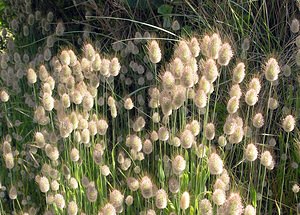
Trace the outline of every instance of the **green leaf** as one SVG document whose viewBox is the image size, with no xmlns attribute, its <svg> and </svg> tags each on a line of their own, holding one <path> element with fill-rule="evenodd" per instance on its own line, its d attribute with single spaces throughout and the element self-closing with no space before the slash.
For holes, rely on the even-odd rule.
<svg viewBox="0 0 300 215">
<path fill-rule="evenodd" d="M 173 7 L 173 6 L 166 4 L 161 5 L 158 9 L 158 13 L 164 16 L 168 15 L 168 16 L 172 13 Z"/>
</svg>

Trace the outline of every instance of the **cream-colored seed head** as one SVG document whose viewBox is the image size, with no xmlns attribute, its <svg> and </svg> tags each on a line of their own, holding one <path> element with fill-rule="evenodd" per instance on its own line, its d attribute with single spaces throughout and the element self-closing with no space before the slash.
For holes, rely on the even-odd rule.
<svg viewBox="0 0 300 215">
<path fill-rule="evenodd" d="M 218 53 L 218 61 L 219 65 L 226 66 L 228 65 L 230 61 L 233 56 L 233 52 L 231 46 L 227 43 L 223 43 L 225 44 L 222 44 Z"/>
<path fill-rule="evenodd" d="M 173 159 L 172 163 L 172 167 L 173 171 L 176 175 L 181 175 L 184 170 L 185 170 L 186 166 L 186 162 L 184 158 L 180 155 L 178 155 Z"/>
<path fill-rule="evenodd" d="M 287 132 L 290 132 L 294 130 L 296 122 L 295 118 L 291 115 L 289 115 L 285 117 L 282 124 L 283 129 Z"/>
<path fill-rule="evenodd" d="M 220 175 L 223 171 L 223 162 L 219 155 L 215 153 L 212 153 L 209 158 L 208 160 L 208 164 L 209 170 L 212 175 Z"/>
<path fill-rule="evenodd" d="M 233 82 L 240 84 L 238 83 L 240 83 L 244 80 L 245 74 L 245 64 L 242 62 L 241 62 L 237 64 L 233 71 Z"/>
<path fill-rule="evenodd" d="M 249 144 L 248 144 L 244 152 L 244 157 L 245 155 L 246 160 L 251 161 L 251 162 L 256 160 L 258 155 L 258 151 L 256 146 L 252 143 L 251 143 Z"/>
<path fill-rule="evenodd" d="M 180 208 L 183 210 L 187 210 L 185 209 L 189 208 L 190 204 L 190 196 L 188 192 L 186 191 L 182 193 L 180 200 Z"/>
<path fill-rule="evenodd" d="M 149 58 L 152 63 L 156 64 L 160 62 L 162 57 L 162 55 L 161 50 L 157 41 L 156 40 L 152 40 L 149 44 L 148 46 Z"/>
</svg>

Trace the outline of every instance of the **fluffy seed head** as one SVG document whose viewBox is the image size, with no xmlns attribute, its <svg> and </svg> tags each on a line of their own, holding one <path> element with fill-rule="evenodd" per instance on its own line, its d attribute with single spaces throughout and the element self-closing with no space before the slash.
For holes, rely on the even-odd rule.
<svg viewBox="0 0 300 215">
<path fill-rule="evenodd" d="M 169 138 L 169 132 L 167 128 L 165 127 L 160 127 L 158 131 L 158 136 L 159 140 L 163 141 L 167 141 Z"/>
<path fill-rule="evenodd" d="M 4 103 L 8 101 L 9 100 L 9 96 L 7 92 L 5 90 L 1 90 L 0 93 L 0 98 L 1 102 L 5 102 Z"/>
<path fill-rule="evenodd" d="M 242 62 L 241 62 L 237 64 L 233 71 L 233 82 L 238 83 L 238 84 L 242 82 L 245 76 L 245 64 Z"/>
<path fill-rule="evenodd" d="M 261 84 L 259 79 L 257 78 L 252 78 L 249 84 L 249 89 L 251 89 L 255 90 L 255 91 L 258 95 L 261 89 Z"/>
<path fill-rule="evenodd" d="M 209 158 L 208 163 L 209 170 L 212 175 L 220 175 L 223 171 L 223 162 L 219 155 L 215 153 L 212 153 Z"/>
<path fill-rule="evenodd" d="M 116 215 L 117 213 L 115 208 L 112 204 L 108 203 L 101 209 L 102 214 L 105 215 Z"/>
<path fill-rule="evenodd" d="M 258 99 L 258 97 L 257 92 L 253 89 L 251 89 L 247 91 L 245 97 L 245 102 L 248 104 L 246 105 L 253 106 L 257 103 Z"/>
<path fill-rule="evenodd" d="M 151 154 L 153 149 L 152 142 L 148 139 L 146 139 L 143 144 L 143 152 L 148 155 L 149 154 Z"/>
<path fill-rule="evenodd" d="M 291 23 L 290 25 L 290 29 L 292 33 L 298 33 L 299 31 L 299 20 L 295 18 L 294 18 Z"/>
<path fill-rule="evenodd" d="M 220 49 L 218 53 L 218 61 L 219 65 L 226 66 L 228 65 L 233 55 L 233 52 L 231 47 L 228 43 L 224 43 L 220 48 Z"/>
<path fill-rule="evenodd" d="M 161 189 L 157 191 L 155 199 L 155 204 L 157 208 L 162 209 L 166 208 L 167 204 L 168 196 L 165 190 L 163 189 Z"/>
<path fill-rule="evenodd" d="M 72 201 L 68 203 L 68 209 L 67 207 L 68 215 L 77 215 L 78 211 L 78 207 L 75 201 Z"/>
<path fill-rule="evenodd" d="M 120 191 L 115 189 L 116 190 L 111 191 L 109 196 L 110 202 L 115 208 L 122 206 L 124 200 L 124 196 L 123 195 Z"/>
<path fill-rule="evenodd" d="M 291 115 L 289 115 L 285 117 L 282 124 L 283 129 L 287 132 L 290 132 L 294 130 L 296 122 L 294 117 Z"/>
<path fill-rule="evenodd" d="M 128 177 L 130 178 L 127 178 L 127 184 L 128 188 L 132 191 L 135 191 L 139 189 L 139 181 L 136 179 L 132 177 Z"/>
<path fill-rule="evenodd" d="M 49 180 L 47 178 L 43 176 L 43 177 L 40 178 L 38 184 L 39 182 L 39 187 L 41 191 L 41 192 L 46 193 L 49 191 L 50 187 Z"/>
<path fill-rule="evenodd" d="M 133 203 L 133 197 L 130 195 L 128 195 L 125 200 L 125 202 L 127 206 L 131 206 Z"/>
<path fill-rule="evenodd" d="M 10 199 L 13 200 L 17 198 L 17 190 L 15 186 L 12 186 L 9 191 L 8 194 Z"/>
<path fill-rule="evenodd" d="M 164 89 L 169 90 L 170 90 L 174 87 L 175 83 L 175 79 L 171 72 L 167 71 L 165 72 L 164 73 L 162 77 L 162 82 Z"/>
<path fill-rule="evenodd" d="M 234 215 L 242 215 L 243 211 L 243 206 L 241 198 L 239 194 L 237 193 L 231 193 L 228 198 L 225 204 L 223 209 L 225 213 L 223 214 Z"/>
<path fill-rule="evenodd" d="M 213 140 L 215 136 L 215 127 L 213 123 L 208 123 L 205 128 L 205 137 L 209 140 Z"/>
<path fill-rule="evenodd" d="M 170 71 L 173 75 L 175 79 L 180 79 L 182 75 L 184 67 L 184 66 L 180 58 L 178 57 L 176 57 L 170 64 Z"/>
<path fill-rule="evenodd" d="M 190 203 L 190 196 L 188 192 L 186 191 L 183 193 L 182 194 L 180 200 L 180 208 L 183 210 L 185 210 L 189 207 Z"/>
<path fill-rule="evenodd" d="M 222 147 L 226 146 L 227 142 L 226 137 L 224 135 L 220 135 L 222 136 L 219 136 L 218 140 L 218 144 Z"/>
<path fill-rule="evenodd" d="M 253 126 L 256 128 L 261 128 L 264 124 L 264 119 L 262 114 L 260 113 L 258 113 L 254 115 L 252 122 L 253 122 Z"/>
<path fill-rule="evenodd" d="M 242 127 L 243 126 L 237 126 L 235 130 L 229 137 L 229 139 L 228 139 L 231 144 L 236 144 L 241 142 L 244 136 L 244 131 Z"/>
<path fill-rule="evenodd" d="M 188 66 L 185 66 L 180 80 L 181 85 L 187 88 L 193 87 L 194 85 L 194 73 L 192 67 Z"/>
<path fill-rule="evenodd" d="M 293 193 L 297 194 L 300 190 L 300 188 L 298 184 L 294 184 L 292 188 Z"/>
<path fill-rule="evenodd" d="M 208 199 L 202 199 L 199 203 L 199 208 L 200 210 L 202 215 L 212 215 L 213 213 L 213 209 L 211 203 Z"/>
<path fill-rule="evenodd" d="M 171 176 L 169 179 L 168 183 L 169 191 L 174 194 L 179 192 L 180 186 L 178 179 L 174 176 Z"/>
<path fill-rule="evenodd" d="M 110 75 L 115 77 L 116 76 L 120 73 L 121 66 L 119 62 L 118 58 L 114 57 L 111 61 L 110 64 Z"/>
<path fill-rule="evenodd" d="M 148 45 L 149 57 L 150 61 L 155 64 L 159 63 L 160 62 L 162 57 L 161 50 L 157 41 L 156 40 L 152 40 Z"/>
<path fill-rule="evenodd" d="M 146 199 L 151 198 L 153 194 L 153 185 L 151 180 L 148 176 L 144 176 L 141 180 L 140 183 L 140 187 L 142 196 Z"/>
<path fill-rule="evenodd" d="M 256 215 L 256 211 L 254 207 L 251 205 L 247 205 L 244 212 L 244 215 Z"/>
<path fill-rule="evenodd" d="M 190 41 L 189 43 L 189 47 L 193 57 L 195 58 L 199 56 L 200 50 L 200 46 L 198 41 L 196 37 L 193 37 Z"/>
<path fill-rule="evenodd" d="M 185 170 L 186 166 L 186 162 L 184 158 L 180 155 L 178 155 L 173 159 L 172 164 L 172 168 L 173 172 L 177 175 L 181 175 L 184 170 Z"/>
<path fill-rule="evenodd" d="M 186 129 L 181 133 L 180 137 L 181 145 L 181 146 L 186 149 L 191 148 L 195 138 L 193 134 L 190 130 Z"/>
<path fill-rule="evenodd" d="M 29 68 L 27 71 L 27 77 L 28 83 L 32 84 L 36 83 L 37 79 L 37 76 L 35 72 L 32 68 Z"/>
<path fill-rule="evenodd" d="M 280 68 L 276 59 L 272 58 L 270 58 L 267 62 L 265 66 L 264 72 L 265 74 L 265 76 L 267 80 L 272 82 L 278 79 L 278 75 L 280 72 Z"/>
<path fill-rule="evenodd" d="M 239 108 L 239 98 L 235 96 L 233 97 L 231 97 L 228 102 L 227 105 L 227 110 L 229 114 L 233 114 L 236 113 Z"/>
<path fill-rule="evenodd" d="M 273 161 L 274 163 L 273 158 L 270 152 L 268 151 L 264 151 L 261 155 L 261 164 L 266 167 L 268 167 L 272 166 Z"/>
<path fill-rule="evenodd" d="M 124 102 L 124 106 L 126 110 L 131 110 L 134 106 L 134 105 L 131 98 L 126 98 Z"/>
<path fill-rule="evenodd" d="M 222 43 L 220 36 L 216 33 L 214 33 L 210 38 L 209 43 L 207 49 L 208 47 L 208 53 L 209 57 L 213 59 L 217 59 L 218 57 L 219 51 L 221 47 Z"/>
<path fill-rule="evenodd" d="M 256 160 L 258 155 L 258 151 L 256 146 L 252 143 L 251 143 L 249 144 L 248 144 L 244 152 L 244 157 L 245 155 L 246 160 L 251 161 L 251 162 Z"/>
<path fill-rule="evenodd" d="M 204 62 L 204 71 L 203 71 L 205 76 L 208 81 L 212 83 L 217 79 L 218 75 L 219 75 L 217 65 L 216 67 L 216 62 L 212 59 L 208 59 L 208 60 Z"/>
<path fill-rule="evenodd" d="M 199 90 L 198 90 L 194 96 L 193 100 L 194 100 L 195 105 L 199 108 L 204 108 L 207 104 L 207 96 L 205 92 L 201 89 Z"/>
<path fill-rule="evenodd" d="M 224 204 L 226 200 L 226 196 L 225 191 L 220 189 L 216 189 L 213 193 L 212 199 L 215 204 L 219 206 Z"/>
<path fill-rule="evenodd" d="M 182 40 L 181 40 L 178 45 L 175 51 L 175 56 L 180 58 L 184 63 L 187 63 L 190 59 L 192 57 L 192 53 L 186 41 Z"/>
<path fill-rule="evenodd" d="M 65 201 L 64 197 L 60 194 L 56 194 L 54 197 L 54 201 L 57 207 L 61 209 L 63 209 L 65 206 Z"/>
<path fill-rule="evenodd" d="M 239 84 L 233 84 L 231 88 L 229 94 L 231 98 L 235 96 L 236 97 L 238 98 L 236 99 L 240 99 L 242 95 L 242 92 L 240 87 Z"/>
</svg>

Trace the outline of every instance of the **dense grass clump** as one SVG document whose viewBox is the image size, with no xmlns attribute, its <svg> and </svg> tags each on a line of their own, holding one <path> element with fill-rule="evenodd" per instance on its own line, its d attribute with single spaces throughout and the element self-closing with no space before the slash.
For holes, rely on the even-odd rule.
<svg viewBox="0 0 300 215">
<path fill-rule="evenodd" d="M 278 10 L 276 2 L 223 3 L 217 4 L 211 0 L 204 3 L 191 1 L 167 3 L 145 1 L 149 7 L 127 1 L 89 1 L 80 3 L 60 1 L 49 3 L 49 8 L 45 8 L 43 1 L 3 1 L 2 34 L 3 41 L 0 59 L 0 169 L 0 214 L 104 214 L 192 214 L 211 215 L 296 214 L 300 213 L 299 194 L 300 134 L 299 129 L 300 90 L 299 61 L 299 22 L 297 18 L 297 3 L 288 6 L 286 15 Z M 282 36 L 282 29 L 288 32 Z"/>
</svg>

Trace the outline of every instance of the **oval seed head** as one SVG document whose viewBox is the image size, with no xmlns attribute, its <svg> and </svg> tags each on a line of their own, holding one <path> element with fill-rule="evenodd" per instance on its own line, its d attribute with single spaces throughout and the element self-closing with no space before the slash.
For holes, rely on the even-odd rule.
<svg viewBox="0 0 300 215">
<path fill-rule="evenodd" d="M 78 149 L 74 148 L 73 147 L 70 153 L 70 157 L 73 162 L 77 162 L 79 159 L 80 158 Z"/>
<path fill-rule="evenodd" d="M 180 80 L 181 85 L 187 88 L 193 87 L 195 83 L 194 82 L 194 73 L 192 67 L 188 66 L 185 66 Z"/>
<path fill-rule="evenodd" d="M 125 200 L 125 202 L 127 206 L 131 206 L 133 203 L 133 197 L 130 195 L 128 195 Z"/>
<path fill-rule="evenodd" d="M 292 33 L 298 33 L 299 31 L 299 20 L 295 18 L 294 18 L 291 23 L 290 25 L 290 29 Z"/>
<path fill-rule="evenodd" d="M 180 188 L 180 185 L 178 179 L 174 176 L 172 176 L 169 178 L 168 185 L 170 192 L 174 194 L 179 192 Z"/>
<path fill-rule="evenodd" d="M 267 80 L 272 82 L 278 79 L 278 75 L 280 72 L 280 68 L 277 61 L 275 60 L 277 59 L 271 58 L 267 61 L 267 62 L 265 66 L 264 72 L 265 74 L 265 76 Z"/>
<path fill-rule="evenodd" d="M 15 186 L 12 186 L 10 189 L 8 194 L 10 199 L 12 200 L 17 199 L 17 190 Z"/>
<path fill-rule="evenodd" d="M 176 57 L 170 64 L 170 72 L 173 74 L 174 78 L 179 79 L 181 78 L 183 72 L 184 66 L 180 58 Z"/>
<path fill-rule="evenodd" d="M 274 163 L 273 158 L 270 152 L 268 151 L 264 151 L 261 155 L 261 164 L 266 167 L 268 167 L 272 166 L 273 161 Z"/>
<path fill-rule="evenodd" d="M 153 149 L 152 142 L 148 139 L 146 139 L 143 144 L 143 152 L 148 155 L 149 154 L 151 154 Z"/>
<path fill-rule="evenodd" d="M 116 76 L 120 73 L 121 67 L 121 66 L 119 62 L 118 58 L 115 57 L 111 60 L 110 65 L 110 75 L 115 77 Z"/>
<path fill-rule="evenodd" d="M 244 157 L 245 155 L 246 160 L 251 161 L 251 162 L 256 160 L 258 155 L 258 151 L 256 146 L 254 144 L 250 143 L 251 144 L 248 144 L 244 152 Z"/>
<path fill-rule="evenodd" d="M 131 98 L 126 98 L 124 102 L 124 108 L 127 110 L 131 110 L 134 106 L 134 105 Z"/>
<path fill-rule="evenodd" d="M 224 135 L 220 135 L 222 136 L 219 136 L 218 141 L 219 146 L 223 147 L 226 146 L 227 142 L 226 137 Z"/>
<path fill-rule="evenodd" d="M 148 45 L 148 52 L 150 53 L 148 53 L 150 61 L 155 64 L 159 63 L 161 61 L 162 55 L 161 50 L 157 41 L 156 40 L 152 40 Z"/>
<path fill-rule="evenodd" d="M 200 50 L 200 46 L 198 41 L 197 38 L 193 37 L 190 41 L 189 43 L 189 47 L 193 57 L 195 58 L 199 56 Z"/>
<path fill-rule="evenodd" d="M 102 59 L 101 63 L 100 74 L 104 76 L 105 77 L 109 77 L 110 75 L 110 60 L 106 59 Z"/>
<path fill-rule="evenodd" d="M 223 209 L 225 213 L 223 214 L 234 215 L 242 215 L 243 211 L 243 206 L 241 198 L 239 194 L 237 193 L 231 193 L 227 199 L 227 200 L 224 206 L 226 206 Z"/>
<path fill-rule="evenodd" d="M 206 107 L 207 103 L 207 96 L 205 92 L 201 89 L 199 90 L 198 90 L 194 96 L 193 100 L 195 104 L 198 108 L 202 108 Z"/>
<path fill-rule="evenodd" d="M 65 28 L 63 22 L 58 22 L 58 23 L 55 30 L 57 36 L 62 36 L 64 34 Z"/>
<path fill-rule="evenodd" d="M 190 49 L 186 41 L 182 40 L 181 40 L 178 45 L 175 51 L 175 56 L 180 58 L 183 62 L 183 63 L 187 63 L 190 59 L 192 56 L 191 50 Z"/>
<path fill-rule="evenodd" d="M 226 190 L 226 186 L 228 186 L 221 180 L 223 179 L 217 178 L 215 182 L 213 187 L 214 189 L 215 190 L 220 189 L 225 191 Z"/>
<path fill-rule="evenodd" d="M 78 211 L 78 207 L 75 201 L 72 201 L 68 203 L 68 208 L 67 209 L 68 215 L 77 215 Z"/>
<path fill-rule="evenodd" d="M 249 84 L 249 89 L 251 89 L 255 90 L 255 91 L 258 95 L 261 89 L 261 84 L 259 79 L 258 78 L 255 78 L 251 79 L 251 80 Z"/>
<path fill-rule="evenodd" d="M 172 168 L 173 172 L 177 175 L 181 175 L 184 170 L 185 170 L 186 166 L 186 162 L 182 156 L 180 155 L 178 155 L 173 159 L 172 164 Z"/>
<path fill-rule="evenodd" d="M 189 207 L 190 203 L 190 196 L 188 192 L 186 191 L 181 195 L 180 202 L 180 208 L 183 210 L 185 210 Z"/>
<path fill-rule="evenodd" d="M 162 82 L 164 89 L 169 90 L 171 90 L 175 85 L 175 79 L 171 72 L 167 71 L 163 74 L 162 78 Z"/>
<path fill-rule="evenodd" d="M 210 173 L 210 174 L 215 175 L 220 175 L 223 171 L 223 162 L 219 155 L 215 153 L 212 153 L 209 158 L 208 161 L 208 166 Z"/>
<path fill-rule="evenodd" d="M 169 138 L 169 132 L 167 128 L 165 127 L 160 127 L 158 131 L 158 137 L 160 141 L 167 141 Z"/>
<path fill-rule="evenodd" d="M 37 145 L 41 148 L 45 146 L 45 142 L 44 135 L 40 132 L 36 132 L 35 135 L 35 141 Z"/>
<path fill-rule="evenodd" d="M 242 62 L 241 62 L 237 64 L 233 71 L 233 82 L 237 83 L 241 83 L 243 80 L 245 76 L 245 64 Z"/>
<path fill-rule="evenodd" d="M 262 114 L 260 113 L 258 113 L 254 115 L 252 122 L 253 122 L 253 126 L 256 128 L 261 128 L 264 124 L 264 119 Z"/>
<path fill-rule="evenodd" d="M 0 98 L 1 102 L 5 103 L 6 102 L 9 100 L 9 95 L 5 90 L 1 90 L 0 93 Z"/>
<path fill-rule="evenodd" d="M 90 202 L 96 202 L 98 193 L 96 188 L 95 187 L 94 182 L 90 182 L 88 186 L 87 185 L 86 194 L 89 201 Z"/>
<path fill-rule="evenodd" d="M 242 95 L 242 92 L 240 87 L 239 84 L 233 84 L 231 88 L 229 94 L 231 98 L 233 97 L 237 97 L 237 99 L 240 99 Z"/>
<path fill-rule="evenodd" d="M 213 213 L 213 209 L 211 203 L 208 199 L 202 199 L 199 203 L 199 210 L 200 210 L 202 215 L 212 215 Z"/>
<path fill-rule="evenodd" d="M 220 36 L 216 33 L 214 33 L 210 38 L 210 40 L 208 46 L 208 51 L 209 57 L 213 59 L 217 59 L 218 57 L 219 51 L 221 47 L 222 43 Z"/>
<path fill-rule="evenodd" d="M 103 165 L 102 167 L 101 165 L 101 174 L 106 177 L 110 174 L 110 170 L 108 166 L 107 165 Z"/>
<path fill-rule="evenodd" d="M 71 61 L 70 56 L 68 50 L 63 50 L 60 55 L 59 58 L 62 65 L 66 65 L 69 66 L 70 64 L 70 59 Z"/>
<path fill-rule="evenodd" d="M 226 196 L 225 191 L 220 189 L 216 189 L 213 193 L 212 198 L 213 202 L 217 205 L 219 206 L 224 204 L 226 200 Z"/>
<path fill-rule="evenodd" d="M 127 178 L 127 184 L 128 188 L 132 191 L 137 191 L 139 188 L 139 181 L 136 179 L 132 177 L 128 177 L 130 178 Z"/>
<path fill-rule="evenodd" d="M 243 126 L 237 126 L 234 132 L 229 137 L 229 142 L 232 144 L 236 144 L 241 142 L 244 136 L 244 131 L 242 127 Z"/>
<path fill-rule="evenodd" d="M 65 206 L 65 201 L 64 197 L 60 194 L 56 194 L 54 197 L 54 201 L 57 207 L 61 209 L 63 209 Z"/>
<path fill-rule="evenodd" d="M 256 215 L 256 209 L 251 205 L 247 205 L 244 211 L 244 215 Z"/>
<path fill-rule="evenodd" d="M 213 123 L 208 123 L 205 128 L 205 137 L 209 140 L 213 140 L 215 136 L 215 127 Z"/>
<path fill-rule="evenodd" d="M 208 94 L 210 91 L 211 87 L 211 83 L 207 80 L 205 76 L 202 76 L 199 82 L 198 87 L 199 85 L 198 90 L 202 90 L 206 93 L 204 94 Z"/>
<path fill-rule="evenodd" d="M 198 134 L 200 133 L 200 124 L 197 120 L 193 120 L 189 125 L 188 128 L 192 133 L 195 137 L 199 135 Z"/>
<path fill-rule="evenodd" d="M 95 57 L 95 53 L 96 55 L 94 47 L 92 45 L 88 43 L 89 44 L 85 44 L 83 50 L 85 58 L 86 58 L 90 61 L 94 61 Z"/>
<path fill-rule="evenodd" d="M 289 77 L 291 74 L 291 67 L 287 64 L 286 64 L 280 69 L 282 70 L 285 77 Z"/>
<path fill-rule="evenodd" d="M 37 79 L 37 76 L 35 72 L 32 68 L 29 68 L 27 71 L 27 77 L 28 83 L 32 84 L 36 83 Z"/>
<path fill-rule="evenodd" d="M 14 167 L 14 158 L 12 153 L 10 152 L 6 154 L 4 154 L 5 165 L 7 169 L 13 169 Z"/>
<path fill-rule="evenodd" d="M 291 115 L 289 115 L 285 117 L 282 124 L 283 129 L 287 132 L 290 132 L 294 130 L 296 121 L 295 122 L 295 118 Z"/>
<path fill-rule="evenodd" d="M 228 65 L 233 55 L 233 52 L 231 46 L 227 43 L 223 43 L 218 53 L 218 61 L 219 65 L 226 66 Z"/>
<path fill-rule="evenodd" d="M 100 213 L 98 214 L 101 215 L 99 214 L 104 215 L 116 215 L 117 213 L 115 208 L 112 204 L 108 203 L 106 204 L 105 204 L 103 208 L 102 208 Z"/>
<path fill-rule="evenodd" d="M 207 57 L 209 56 L 209 49 L 210 37 L 207 35 L 205 35 L 202 39 L 200 46 L 200 48 L 202 52 L 203 55 Z"/>
<path fill-rule="evenodd" d="M 153 185 L 151 179 L 147 176 L 145 176 L 141 179 L 140 186 L 142 196 L 146 199 L 151 198 L 153 194 Z"/>
<path fill-rule="evenodd" d="M 110 202 L 115 208 L 117 208 L 121 206 L 122 206 L 124 200 L 124 196 L 120 191 L 115 189 L 116 190 L 111 191 L 109 196 Z"/>
<path fill-rule="evenodd" d="M 298 184 L 294 184 L 292 188 L 293 193 L 297 194 L 300 190 L 300 188 Z"/>
<path fill-rule="evenodd" d="M 228 102 L 227 105 L 227 110 L 229 114 L 233 114 L 236 113 L 239 108 L 239 99 L 235 96 L 233 97 L 231 97 Z"/>
<path fill-rule="evenodd" d="M 205 76 L 208 81 L 212 83 L 217 79 L 218 75 L 219 75 L 217 65 L 216 67 L 216 62 L 212 59 L 208 59 L 208 60 L 204 62 L 204 71 L 203 71 Z"/>
<path fill-rule="evenodd" d="M 161 189 L 157 191 L 155 199 L 155 204 L 158 209 L 163 209 L 167 207 L 168 196 L 165 190 L 163 189 Z"/>
<path fill-rule="evenodd" d="M 42 191 L 40 192 L 47 193 L 49 191 L 50 187 L 49 180 L 45 177 L 44 176 L 40 178 L 38 182 L 40 190 Z"/>
<path fill-rule="evenodd" d="M 258 95 L 256 91 L 253 89 L 251 89 L 247 91 L 245 97 L 245 102 L 248 104 L 246 105 L 253 106 L 257 103 L 258 99 Z"/>
<path fill-rule="evenodd" d="M 195 139 L 195 138 L 193 134 L 189 129 L 186 129 L 181 133 L 180 138 L 181 146 L 186 149 L 191 148 L 193 143 Z"/>
</svg>

